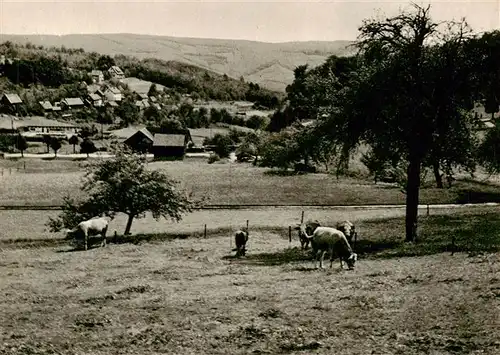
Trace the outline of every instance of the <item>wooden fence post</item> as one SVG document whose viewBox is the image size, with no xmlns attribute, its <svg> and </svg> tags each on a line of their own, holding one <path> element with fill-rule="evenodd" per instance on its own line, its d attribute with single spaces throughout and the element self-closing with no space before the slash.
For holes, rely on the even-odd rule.
<svg viewBox="0 0 500 355">
<path fill-rule="evenodd" d="M 430 212 L 429 208 L 429 204 L 427 204 L 427 216 L 429 216 Z"/>
<path fill-rule="evenodd" d="M 249 220 L 246 220 L 246 230 L 248 234 L 249 228 Z"/>
<path fill-rule="evenodd" d="M 23 165 L 23 170 L 26 170 L 26 163 L 24 160 Z"/>
<path fill-rule="evenodd" d="M 302 211 L 301 216 L 301 225 L 303 223 L 304 219 L 304 211 Z"/>
<path fill-rule="evenodd" d="M 451 254 L 453 257 L 455 250 L 455 236 L 456 235 L 452 234 L 452 250 Z"/>
<path fill-rule="evenodd" d="M 207 226 L 205 223 L 204 228 L 204 237 L 206 240 L 207 236 Z"/>
<path fill-rule="evenodd" d="M 289 227 L 289 243 L 293 242 L 292 241 L 292 229 L 290 225 Z"/>
</svg>

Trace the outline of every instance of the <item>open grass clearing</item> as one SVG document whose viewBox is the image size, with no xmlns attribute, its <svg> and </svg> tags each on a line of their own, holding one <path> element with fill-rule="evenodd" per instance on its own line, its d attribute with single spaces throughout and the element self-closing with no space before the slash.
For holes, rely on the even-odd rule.
<svg viewBox="0 0 500 355">
<path fill-rule="evenodd" d="M 337 180 L 334 176 L 327 174 L 312 174 L 285 176 L 273 173 L 270 169 L 255 167 L 249 164 L 208 164 L 202 159 L 188 159 L 184 161 L 172 162 L 155 162 L 147 164 L 150 168 L 163 170 L 180 182 L 180 186 L 194 193 L 194 197 L 207 197 L 210 204 L 328 205 L 399 204 L 405 204 L 405 196 L 398 187 L 391 185 L 375 184 L 369 179 L 342 178 Z M 60 205 L 64 195 L 69 194 L 75 197 L 81 196 L 79 189 L 84 161 L 67 161 L 51 160 L 43 161 L 32 159 L 26 161 L 26 171 L 22 161 L 0 160 L 0 167 L 4 167 L 4 175 L 0 177 L 0 205 Z M 479 202 L 500 202 L 500 189 L 499 185 L 469 180 L 460 180 L 450 189 L 438 189 L 431 187 L 421 188 L 420 204 Z"/>
<path fill-rule="evenodd" d="M 212 235 L 207 239 L 192 238 L 139 244 L 111 244 L 104 248 L 94 248 L 86 252 L 70 252 L 67 246 L 22 249 L 4 248 L 0 251 L 0 316 L 3 321 L 0 337 L 0 352 L 7 354 L 75 354 L 165 354 L 245 354 L 249 353 L 290 354 L 308 353 L 321 354 L 341 353 L 346 354 L 497 354 L 500 350 L 500 334 L 498 330 L 500 287 L 500 258 L 498 254 L 470 256 L 462 252 L 451 257 L 450 253 L 411 257 L 373 258 L 363 255 L 353 271 L 340 271 L 337 262 L 331 270 L 314 270 L 308 254 L 290 246 L 285 235 L 271 231 L 256 231 L 251 234 L 248 256 L 239 260 L 231 258 L 226 234 Z M 460 222 L 472 228 L 493 216 L 475 213 L 458 218 L 436 217 L 420 220 L 424 229 L 427 222 L 431 232 L 436 225 L 446 224 L 435 236 L 447 234 L 445 229 Z M 373 236 L 393 232 L 396 221 L 378 221 L 370 224 Z"/>
</svg>

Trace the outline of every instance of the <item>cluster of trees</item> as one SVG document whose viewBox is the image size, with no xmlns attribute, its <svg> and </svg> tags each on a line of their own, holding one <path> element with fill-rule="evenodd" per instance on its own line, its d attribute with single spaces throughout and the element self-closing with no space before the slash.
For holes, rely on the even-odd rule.
<svg viewBox="0 0 500 355">
<path fill-rule="evenodd" d="M 49 87 L 58 87 L 62 85 L 84 81 L 91 83 L 91 79 L 86 73 L 70 71 L 66 63 L 62 60 L 60 56 L 50 57 L 44 55 L 40 55 L 32 59 L 18 59 L 6 63 L 0 66 L 0 72 L 13 83 L 25 87 L 35 84 L 39 84 Z"/>
<path fill-rule="evenodd" d="M 478 102 L 483 103 L 488 113 L 498 112 L 500 99 L 500 63 L 497 59 L 500 54 L 500 30 L 475 36 L 465 21 L 437 23 L 430 18 L 430 7 L 414 6 L 413 10 L 382 20 L 365 20 L 359 29 L 360 33 L 355 46 L 357 54 L 347 58 L 332 57 L 321 66 L 310 70 L 305 65 L 295 69 L 295 81 L 286 89 L 290 106 L 274 115 L 269 126 L 271 131 L 281 131 L 272 135 L 267 164 L 274 165 L 318 159 L 313 155 L 333 156 L 340 172 L 347 170 L 350 154 L 361 144 L 369 145 L 370 151 L 363 159 L 375 174 L 388 166 L 403 172 L 404 190 L 407 199 L 406 222 L 406 239 L 413 242 L 417 234 L 417 212 L 422 171 L 427 168 L 433 171 L 439 188 L 443 186 L 442 175 L 449 177 L 454 169 L 461 168 L 473 172 L 477 162 L 482 163 L 492 171 L 499 171 L 500 166 L 496 154 L 500 132 L 499 128 L 490 131 L 482 144 L 474 133 L 478 121 L 471 112 Z M 317 119 L 313 128 L 301 129 L 296 133 L 290 126 L 296 121 L 306 119 Z"/>
</svg>

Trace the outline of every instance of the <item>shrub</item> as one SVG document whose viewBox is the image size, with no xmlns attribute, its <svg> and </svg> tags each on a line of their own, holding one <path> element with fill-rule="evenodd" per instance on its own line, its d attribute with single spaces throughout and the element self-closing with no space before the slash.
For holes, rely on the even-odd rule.
<svg viewBox="0 0 500 355">
<path fill-rule="evenodd" d="M 211 153 L 208 159 L 208 163 L 211 164 L 215 162 L 220 161 L 220 156 L 216 153 Z"/>
</svg>

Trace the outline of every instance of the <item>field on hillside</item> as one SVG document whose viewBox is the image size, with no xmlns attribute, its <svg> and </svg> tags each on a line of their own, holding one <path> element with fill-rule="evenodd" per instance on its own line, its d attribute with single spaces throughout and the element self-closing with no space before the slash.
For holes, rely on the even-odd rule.
<svg viewBox="0 0 500 355">
<path fill-rule="evenodd" d="M 405 202 L 405 195 L 395 186 L 380 184 L 375 185 L 371 180 L 348 178 L 337 179 L 330 174 L 314 174 L 285 176 L 274 173 L 266 168 L 253 167 L 249 164 L 208 164 L 205 160 L 195 159 L 187 159 L 179 162 L 156 162 L 147 164 L 151 169 L 161 169 L 180 182 L 180 186 L 191 192 L 198 198 L 205 197 L 208 204 L 243 204 L 326 205 L 391 204 L 401 204 Z M 24 161 L 0 160 L 0 168 L 2 172 L 0 188 L 0 205 L 59 205 L 64 195 L 69 194 L 76 197 L 82 195 L 79 190 L 80 180 L 83 175 L 82 166 L 87 163 L 83 161 L 37 160 L 27 158 L 24 171 Z M 452 189 L 422 188 L 419 201 L 423 204 L 431 203 L 482 202 L 500 201 L 500 186 L 470 181 L 457 181 Z"/>
<path fill-rule="evenodd" d="M 500 350 L 500 334 L 498 330 L 500 286 L 500 258 L 498 254 L 469 255 L 461 252 L 451 257 L 449 253 L 397 258 L 389 253 L 371 256 L 361 251 L 354 271 L 340 270 L 338 260 L 331 269 L 315 270 L 308 254 L 290 246 L 286 237 L 271 231 L 256 231 L 250 237 L 247 257 L 237 260 L 232 257 L 225 234 L 216 234 L 207 239 L 190 238 L 134 244 L 110 244 L 105 248 L 94 248 L 86 252 L 75 252 L 64 246 L 19 249 L 14 245 L 0 249 L 0 316 L 3 322 L 0 337 L 0 354 L 156 354 L 165 353 L 188 354 L 246 354 L 250 353 L 287 354 L 311 353 L 319 354 L 497 354 Z M 484 221 L 493 218 L 498 228 L 498 217 L 478 214 L 459 217 L 434 217 L 422 220 L 423 228 L 430 233 L 429 239 L 438 238 L 437 244 L 458 226 L 466 232 L 481 225 L 486 236 L 499 237 Z M 395 225 L 401 225 L 402 219 L 370 222 L 371 237 L 392 234 Z M 418 244 L 407 248 L 419 248 Z"/>
</svg>

